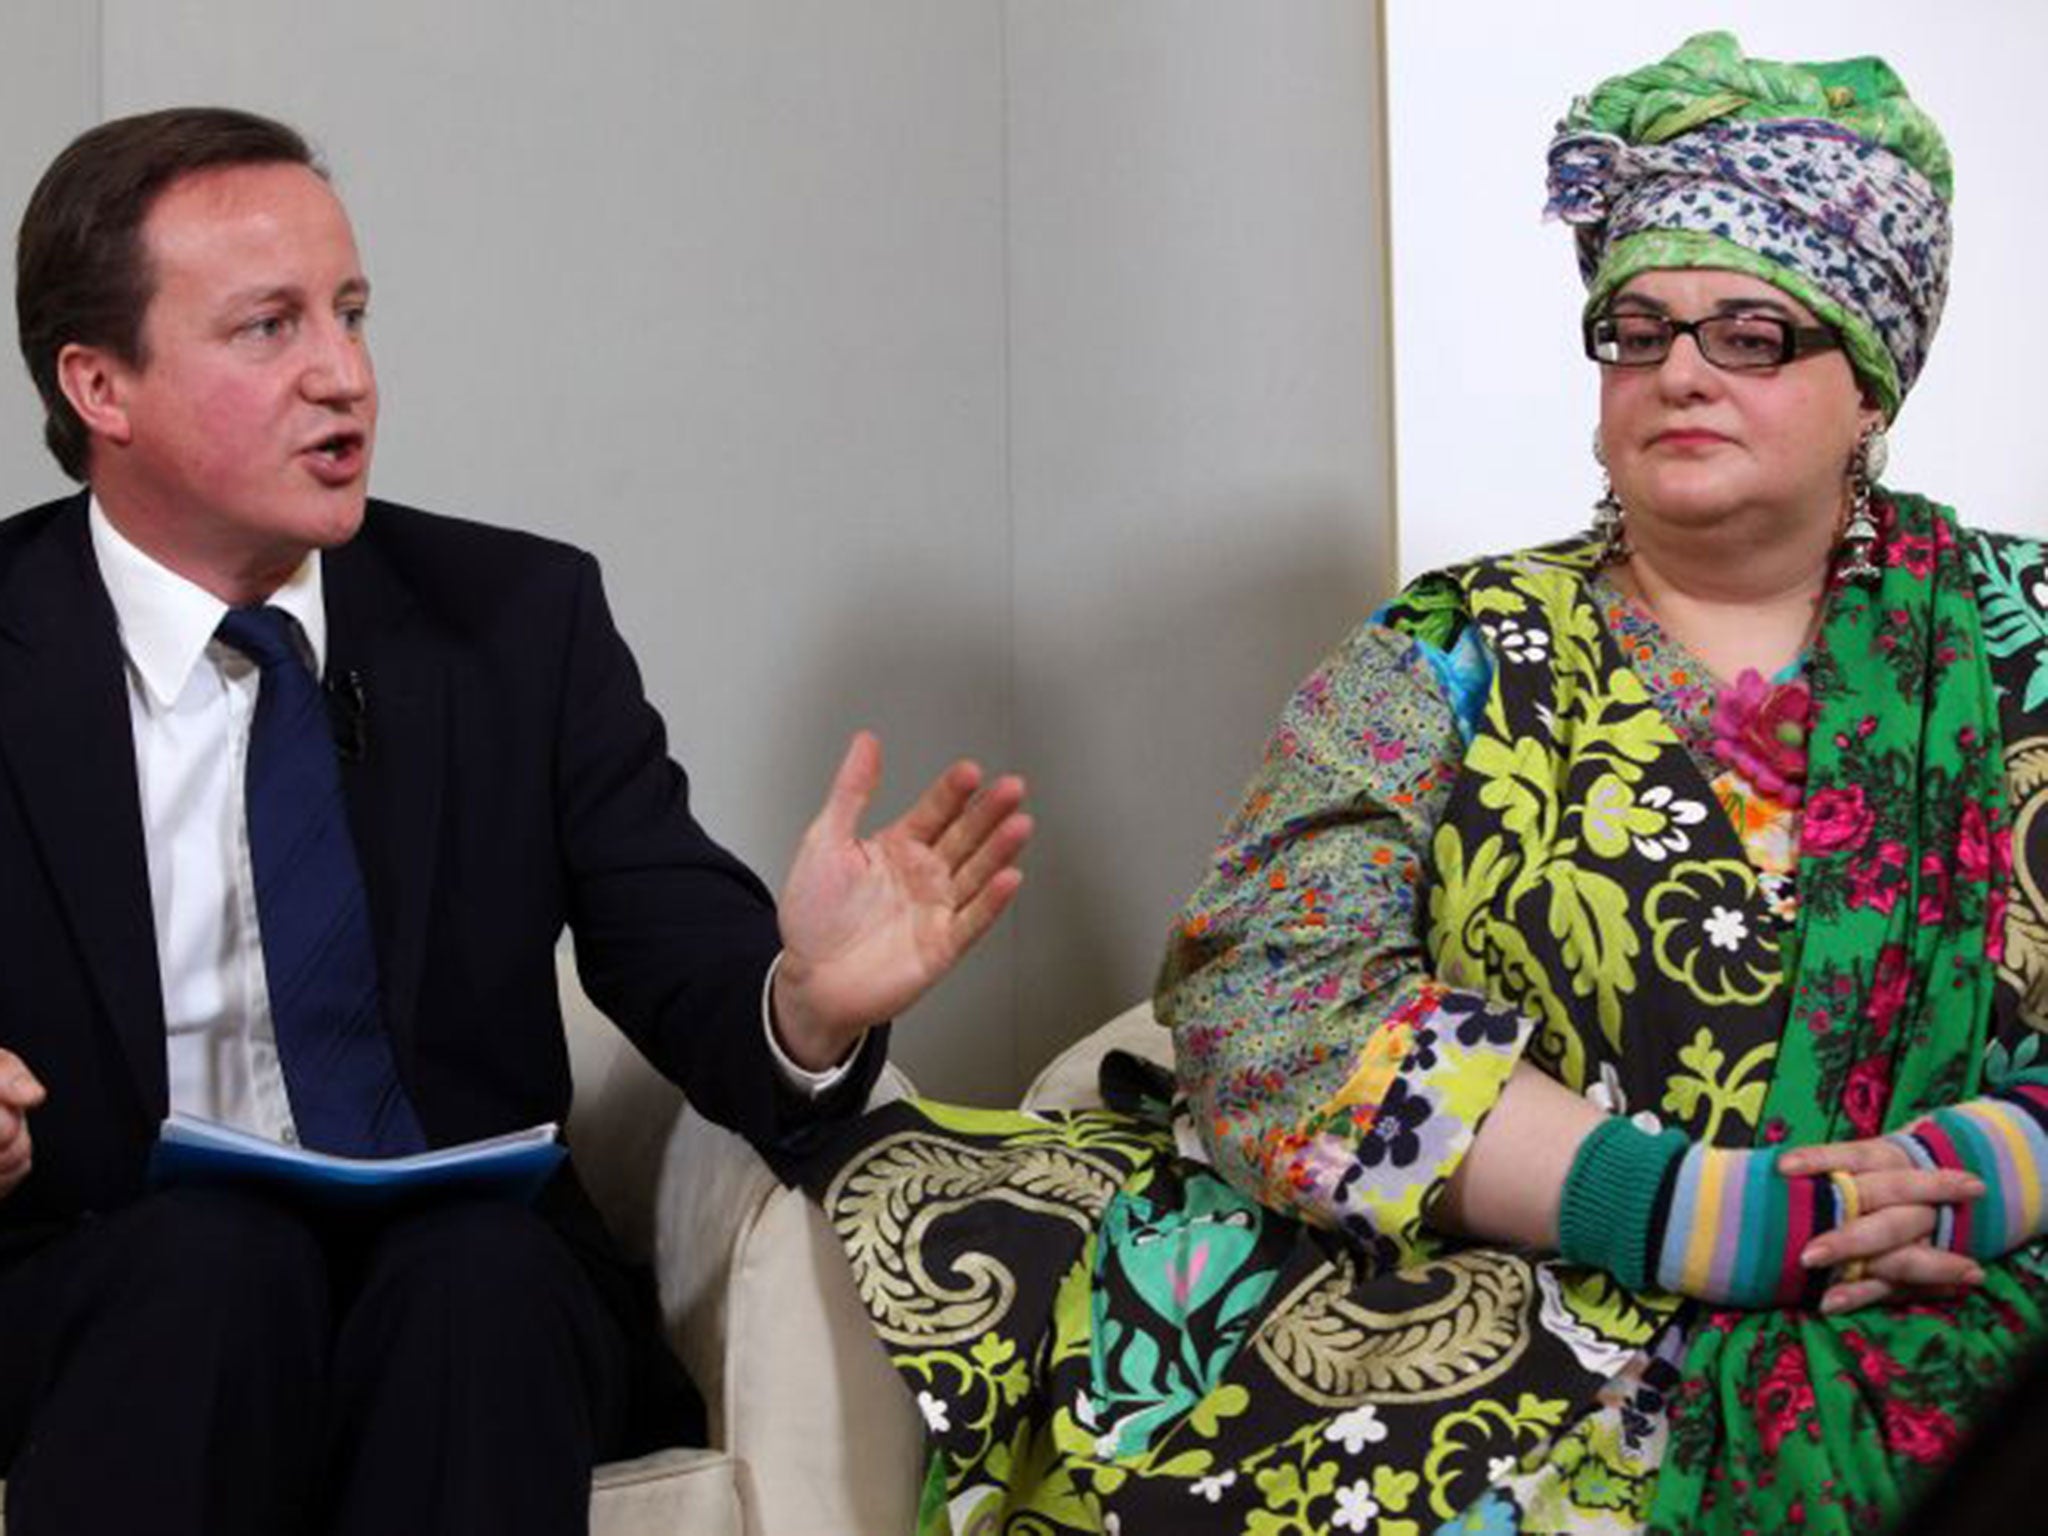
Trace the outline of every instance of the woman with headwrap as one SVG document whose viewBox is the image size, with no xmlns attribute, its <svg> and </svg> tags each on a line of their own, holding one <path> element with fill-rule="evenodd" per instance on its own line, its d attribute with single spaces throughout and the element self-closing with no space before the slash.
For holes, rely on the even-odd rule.
<svg viewBox="0 0 2048 1536">
<path fill-rule="evenodd" d="M 1156 1004 L 1174 1032 L 1187 1120 L 897 1109 L 824 1189 L 873 1309 L 933 1431 L 926 1529 L 1134 1532 L 1876 1530 L 1910 1507 L 2048 1322 L 2048 1074 L 2036 1029 L 2048 1028 L 2048 759 L 2048 552 L 1961 528 L 1945 507 L 1882 487 L 1884 429 L 1919 375 L 1945 294 L 1950 167 L 1940 135 L 1884 64 L 1771 65 L 1713 33 L 1575 103 L 1551 149 L 1551 211 L 1574 227 L 1587 288 L 1583 345 L 1603 376 L 1596 452 L 1609 475 L 1591 536 L 1422 578 L 1353 635 L 1298 691 L 1170 949 Z"/>
</svg>

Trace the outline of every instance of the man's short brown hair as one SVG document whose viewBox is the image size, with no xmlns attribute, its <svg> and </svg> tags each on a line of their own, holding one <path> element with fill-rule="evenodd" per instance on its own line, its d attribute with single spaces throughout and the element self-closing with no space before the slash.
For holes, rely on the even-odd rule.
<svg viewBox="0 0 2048 1536">
<path fill-rule="evenodd" d="M 71 343 L 101 348 L 135 367 L 146 363 L 141 328 L 155 285 L 141 230 L 154 201 L 181 177 L 221 167 L 283 163 L 301 165 L 325 175 L 304 138 L 285 123 L 219 106 L 165 109 L 110 121 L 80 135 L 53 161 L 30 197 L 17 238 L 16 303 L 19 344 L 46 411 L 45 442 L 66 473 L 80 482 L 87 480 L 90 434 L 59 386 L 57 359 Z"/>
</svg>

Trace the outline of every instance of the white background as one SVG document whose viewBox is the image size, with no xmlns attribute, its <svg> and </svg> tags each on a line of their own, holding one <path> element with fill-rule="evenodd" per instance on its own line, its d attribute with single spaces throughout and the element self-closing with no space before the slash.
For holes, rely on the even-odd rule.
<svg viewBox="0 0 2048 1536">
<path fill-rule="evenodd" d="M 1722 0 L 1710 4 L 1593 0 L 1564 7 L 1387 0 L 1387 44 L 1400 563 L 1405 577 L 1464 556 L 1534 543 L 1585 527 L 1599 483 L 1589 448 L 1598 405 L 1595 369 L 1580 353 L 1577 322 L 1583 297 L 1567 227 L 1541 221 L 1549 134 L 1570 100 L 1604 78 L 1659 59 L 1695 31 L 1733 30 L 1751 57 L 1818 60 L 1871 53 L 1884 57 L 1944 131 L 1957 166 L 1950 302 L 1926 370 L 1893 429 L 1889 482 L 1954 504 L 1968 522 L 2016 531 L 2048 534 L 2048 455 L 2042 450 L 2042 360 L 2048 349 L 2039 257 L 2048 244 L 2048 189 L 2038 128 L 2048 11 L 2038 0 L 1980 0 L 1939 6 L 1913 0 Z"/>
</svg>

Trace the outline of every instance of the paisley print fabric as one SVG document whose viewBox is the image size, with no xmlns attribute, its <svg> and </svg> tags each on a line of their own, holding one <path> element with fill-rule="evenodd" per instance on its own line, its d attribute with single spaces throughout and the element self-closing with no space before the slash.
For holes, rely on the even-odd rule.
<svg viewBox="0 0 2048 1536">
<path fill-rule="evenodd" d="M 913 1101 L 869 1116 L 805 1175 L 850 1256 L 863 1298 L 925 1418 L 931 1452 L 920 1529 L 937 1533 L 1592 1531 L 1733 1527 L 1767 1506 L 1779 1525 L 1876 1518 L 1908 1498 L 2042 1319 L 2038 1255 L 2007 1259 L 1960 1330 L 1936 1307 L 1853 1314 L 1836 1325 L 1799 1313 L 1708 1314 L 1561 1261 L 1446 1240 L 1428 1217 L 1517 1061 L 1526 1057 L 1611 1111 L 1729 1147 L 1807 1133 L 1821 1101 L 1790 1118 L 1787 1060 L 1844 1108 L 1856 1091 L 1828 1051 L 1798 1038 L 1823 1003 L 1846 1038 L 1872 1034 L 1870 997 L 1892 995 L 1892 968 L 1835 990 L 1853 958 L 1821 937 L 1849 907 L 1868 849 L 1842 840 L 1861 823 L 1823 795 L 1858 781 L 1921 728 L 1894 716 L 1903 678 L 1981 633 L 1980 743 L 2048 737 L 2048 709 L 2022 703 L 2048 647 L 1995 600 L 2048 581 L 2041 550 L 1960 536 L 1934 510 L 1900 497 L 1886 536 L 1887 583 L 1810 665 L 1826 726 L 1850 740 L 1812 781 L 1808 815 L 1771 808 L 1708 752 L 1714 690 L 1699 666 L 1599 576 L 1590 547 L 1568 544 L 1424 579 L 1345 643 L 1299 690 L 1170 947 L 1157 1006 L 1175 1028 L 1180 1090 L 1104 1113 L 995 1113 Z M 1994 826 L 2028 801 L 1992 774 L 1968 795 L 1886 817 L 1934 816 L 1948 899 L 1938 923 L 1919 924 L 1920 898 L 1937 880 L 1912 863 L 1910 957 L 1940 968 L 1958 945 L 2019 929 L 2024 879 L 2000 881 L 1963 829 L 1972 797 Z M 2041 1069 L 2011 946 L 1961 1043 L 1902 1004 L 1885 1036 L 1965 1064 L 1926 1073 L 1914 1096 Z M 1787 1474 L 1811 1442 L 1823 1458 L 1851 1446 L 1894 1472 L 1833 1497 L 1821 1461 Z M 1782 1479 L 1798 1495 L 1759 1506 L 1754 1491 Z M 1832 840 L 1835 872 L 1808 874 Z"/>
</svg>

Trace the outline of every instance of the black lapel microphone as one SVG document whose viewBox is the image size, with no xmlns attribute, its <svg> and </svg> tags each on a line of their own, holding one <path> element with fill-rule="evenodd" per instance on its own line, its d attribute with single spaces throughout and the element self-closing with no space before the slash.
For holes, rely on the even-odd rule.
<svg viewBox="0 0 2048 1536">
<path fill-rule="evenodd" d="M 352 668 L 335 677 L 330 677 L 324 685 L 331 728 L 340 760 L 347 764 L 361 763 L 366 755 L 368 742 L 367 721 L 367 693 L 361 673 Z"/>
</svg>

